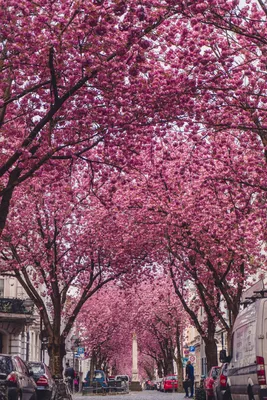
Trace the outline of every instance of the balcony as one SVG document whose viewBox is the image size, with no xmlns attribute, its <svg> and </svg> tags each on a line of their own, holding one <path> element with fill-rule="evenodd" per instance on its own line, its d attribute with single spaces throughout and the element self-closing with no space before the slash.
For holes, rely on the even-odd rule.
<svg viewBox="0 0 267 400">
<path fill-rule="evenodd" d="M 34 309 L 32 301 L 31 300 L 31 304 L 29 299 L 23 300 L 24 299 L 10 298 L 0 298 L 0 313 L 7 313 L 24 314 L 28 314 L 32 315 Z"/>
<path fill-rule="evenodd" d="M 34 305 L 31 299 L 6 298 L 0 298 L 0 322 L 10 322 L 23 324 L 27 324 L 33 321 L 35 318 L 33 315 L 34 309 Z"/>
</svg>

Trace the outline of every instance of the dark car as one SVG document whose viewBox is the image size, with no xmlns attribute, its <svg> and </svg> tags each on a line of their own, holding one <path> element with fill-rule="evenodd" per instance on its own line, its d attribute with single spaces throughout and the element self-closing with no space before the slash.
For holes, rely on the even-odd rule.
<svg viewBox="0 0 267 400">
<path fill-rule="evenodd" d="M 0 380 L 1 392 L 4 391 L 6 396 L 7 400 L 37 400 L 37 395 L 36 393 L 37 387 L 32 375 L 29 371 L 27 366 L 21 358 L 17 356 L 8 355 L 0 354 Z"/>
<path fill-rule="evenodd" d="M 228 363 L 224 363 L 221 367 L 218 374 L 218 378 L 214 381 L 213 386 L 213 391 L 215 400 L 225 400 L 229 398 L 229 394 L 230 392 L 229 387 L 227 383 L 227 379 Z"/>
<path fill-rule="evenodd" d="M 148 390 L 154 390 L 154 382 L 150 380 L 146 380 L 148 381 L 145 381 L 145 389 Z"/>
<path fill-rule="evenodd" d="M 45 363 L 41 362 L 28 362 L 27 364 L 30 372 L 31 371 L 32 371 L 34 380 L 35 380 L 37 387 L 37 400 L 50 400 L 54 398 L 54 396 L 56 388 L 55 382 L 48 367 Z"/>
</svg>

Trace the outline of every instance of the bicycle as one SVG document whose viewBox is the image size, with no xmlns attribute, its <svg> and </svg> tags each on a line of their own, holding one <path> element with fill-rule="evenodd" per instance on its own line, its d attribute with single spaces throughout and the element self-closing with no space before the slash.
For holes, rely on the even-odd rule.
<svg viewBox="0 0 267 400">
<path fill-rule="evenodd" d="M 72 393 L 70 389 L 70 384 L 68 381 L 68 380 L 61 378 L 55 378 L 56 389 L 55 392 L 53 399 L 54 400 L 72 400 Z"/>
</svg>

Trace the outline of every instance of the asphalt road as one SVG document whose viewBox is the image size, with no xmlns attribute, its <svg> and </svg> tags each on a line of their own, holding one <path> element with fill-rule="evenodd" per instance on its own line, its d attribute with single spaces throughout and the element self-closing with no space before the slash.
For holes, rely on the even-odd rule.
<svg viewBox="0 0 267 400">
<path fill-rule="evenodd" d="M 74 400 L 90 400 L 90 398 L 97 398 L 101 397 L 102 398 L 104 397 L 105 400 L 183 400 L 184 398 L 184 393 L 164 393 L 157 391 L 144 390 L 141 392 L 131 392 L 127 394 L 105 395 L 100 395 L 102 394 L 96 395 L 83 396 L 79 393 L 74 395 Z"/>
</svg>

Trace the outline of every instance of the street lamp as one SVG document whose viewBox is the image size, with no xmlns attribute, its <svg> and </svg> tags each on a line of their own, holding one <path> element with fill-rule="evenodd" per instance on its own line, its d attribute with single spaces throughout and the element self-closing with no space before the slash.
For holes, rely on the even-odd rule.
<svg viewBox="0 0 267 400">
<path fill-rule="evenodd" d="M 23 299 L 23 304 L 25 311 L 25 313 L 30 314 L 28 313 L 32 313 L 34 305 L 34 303 L 32 299 L 28 298 L 24 300 Z"/>
<path fill-rule="evenodd" d="M 80 343 L 80 338 L 78 336 L 74 335 L 71 338 L 71 340 L 72 344 L 71 349 L 73 353 L 73 367 L 75 370 L 75 353 L 77 353 L 78 347 Z"/>
<path fill-rule="evenodd" d="M 30 342 L 29 325 L 31 321 L 32 320 L 28 317 L 27 319 L 26 317 L 26 361 L 29 361 L 29 348 Z M 28 298 L 24 300 L 23 299 L 23 304 L 25 312 L 25 314 L 32 314 L 34 305 L 33 299 Z"/>
</svg>

